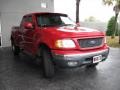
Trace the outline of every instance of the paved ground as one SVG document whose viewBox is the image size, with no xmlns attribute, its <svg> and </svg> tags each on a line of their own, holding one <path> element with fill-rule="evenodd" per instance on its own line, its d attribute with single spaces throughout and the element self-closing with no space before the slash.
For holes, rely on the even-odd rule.
<svg viewBox="0 0 120 90">
<path fill-rule="evenodd" d="M 57 71 L 56 76 L 52 79 L 46 79 L 42 77 L 42 72 L 41 67 L 29 62 L 30 58 L 24 55 L 19 56 L 21 57 L 14 58 L 14 57 L 10 49 L 11 48 L 3 48 L 1 49 L 0 50 L 0 90 L 120 90 L 120 47 L 119 49 L 111 48 L 109 57 L 108 57 L 107 61 L 102 63 L 98 65 L 96 69 L 88 69 L 84 67 L 73 69 L 61 70 Z"/>
</svg>

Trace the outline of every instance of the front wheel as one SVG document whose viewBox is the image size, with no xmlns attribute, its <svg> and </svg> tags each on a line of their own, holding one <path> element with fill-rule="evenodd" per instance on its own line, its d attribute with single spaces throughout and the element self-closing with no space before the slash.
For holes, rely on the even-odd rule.
<svg viewBox="0 0 120 90">
<path fill-rule="evenodd" d="M 54 65 L 52 61 L 52 56 L 50 50 L 46 49 L 42 49 L 42 54 L 43 64 L 43 68 L 44 76 L 48 78 L 52 78 L 54 76 L 55 72 Z"/>
</svg>

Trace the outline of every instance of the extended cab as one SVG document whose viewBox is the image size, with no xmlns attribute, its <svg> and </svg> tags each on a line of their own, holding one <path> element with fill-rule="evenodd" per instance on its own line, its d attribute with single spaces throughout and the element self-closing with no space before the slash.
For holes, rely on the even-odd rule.
<svg viewBox="0 0 120 90">
<path fill-rule="evenodd" d="M 44 70 L 44 73 L 46 77 L 52 77 L 55 73 L 55 66 L 66 67 L 77 67 L 83 65 L 85 65 L 91 67 L 95 67 L 100 62 L 105 61 L 107 57 L 109 52 L 109 48 L 106 43 L 106 40 L 105 33 L 100 31 L 88 28 L 78 26 L 67 16 L 69 15 L 58 13 L 32 13 L 24 16 L 19 27 L 12 27 L 11 38 L 11 42 L 12 48 L 14 55 L 19 55 L 19 54 L 21 51 L 33 56 L 35 56 L 37 61 L 42 61 L 43 66 Z"/>
</svg>

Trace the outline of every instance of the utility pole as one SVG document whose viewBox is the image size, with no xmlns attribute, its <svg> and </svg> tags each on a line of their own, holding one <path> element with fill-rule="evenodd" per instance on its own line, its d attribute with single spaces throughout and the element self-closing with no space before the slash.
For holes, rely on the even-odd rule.
<svg viewBox="0 0 120 90">
<path fill-rule="evenodd" d="M 79 9 L 80 1 L 82 0 L 76 0 L 76 23 L 79 23 Z"/>
<path fill-rule="evenodd" d="M 114 27 L 114 32 L 112 36 L 112 38 L 114 38 L 116 34 L 118 28 L 116 27 L 118 27 L 117 22 L 117 20 L 119 13 L 120 10 L 118 5 L 115 5 L 113 9 L 115 12 L 115 17 L 114 24 L 115 22 Z"/>
<path fill-rule="evenodd" d="M 120 28 L 119 30 L 119 45 L 120 43 Z"/>
</svg>

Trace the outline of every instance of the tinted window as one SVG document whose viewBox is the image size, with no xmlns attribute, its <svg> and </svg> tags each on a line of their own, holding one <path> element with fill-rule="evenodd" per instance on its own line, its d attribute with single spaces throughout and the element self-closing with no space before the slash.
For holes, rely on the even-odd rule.
<svg viewBox="0 0 120 90">
<path fill-rule="evenodd" d="M 51 14 L 53 15 L 47 14 L 49 15 L 37 15 L 37 20 L 38 26 L 57 26 L 70 25 L 75 25 L 75 24 L 71 19 L 66 16 L 62 15 L 57 15 L 53 14 L 55 15 Z"/>
<path fill-rule="evenodd" d="M 32 22 L 32 16 L 24 16 L 20 25 L 21 26 L 22 26 L 24 22 Z"/>
<path fill-rule="evenodd" d="M 32 16 L 28 16 L 26 19 L 26 22 L 32 22 Z"/>
</svg>

